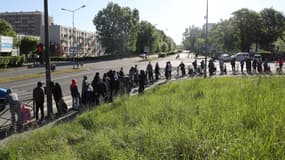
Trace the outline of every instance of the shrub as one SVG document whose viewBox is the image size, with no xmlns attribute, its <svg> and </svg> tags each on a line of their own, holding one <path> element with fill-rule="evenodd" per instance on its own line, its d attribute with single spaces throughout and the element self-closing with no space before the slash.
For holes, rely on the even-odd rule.
<svg viewBox="0 0 285 160">
<path fill-rule="evenodd" d="M 19 66 L 23 65 L 24 61 L 25 61 L 25 57 L 23 56 L 0 56 L 0 68 L 6 68 L 14 66 Z"/>
</svg>

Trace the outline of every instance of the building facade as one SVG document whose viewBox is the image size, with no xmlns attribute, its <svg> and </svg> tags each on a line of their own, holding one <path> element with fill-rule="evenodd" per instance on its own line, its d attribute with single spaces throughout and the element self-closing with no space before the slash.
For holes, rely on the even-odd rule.
<svg viewBox="0 0 285 160">
<path fill-rule="evenodd" d="M 38 36 L 39 37 L 41 36 L 43 32 L 44 20 L 44 15 L 42 12 L 38 11 L 33 11 L 35 12 L 4 12 L 0 13 L 0 19 L 3 19 L 10 23 L 17 34 L 24 35 Z M 49 17 L 49 26 L 52 22 L 53 24 L 53 17 Z"/>
<path fill-rule="evenodd" d="M 83 31 L 74 28 L 74 35 L 71 27 L 67 27 L 59 25 L 55 25 L 53 22 L 53 17 L 49 17 L 49 39 L 51 54 L 56 56 L 60 55 L 71 56 L 75 55 L 84 56 L 98 56 L 104 52 L 97 38 L 95 33 Z M 40 37 L 40 42 L 44 44 L 44 14 L 38 10 L 33 12 L 4 12 L 0 13 L 0 18 L 5 20 L 11 24 L 17 34 L 17 35 L 21 35 L 20 37 L 27 35 L 31 36 Z"/>
<path fill-rule="evenodd" d="M 61 25 L 57 25 L 51 24 L 49 27 L 49 38 L 51 46 L 55 46 L 57 48 L 53 49 L 58 53 L 55 54 L 61 54 L 67 56 L 77 55 L 82 56 L 98 56 L 103 53 L 103 50 L 99 42 L 95 33 L 83 31 L 82 30 L 74 29 L 74 33 L 71 27 L 66 27 Z"/>
</svg>

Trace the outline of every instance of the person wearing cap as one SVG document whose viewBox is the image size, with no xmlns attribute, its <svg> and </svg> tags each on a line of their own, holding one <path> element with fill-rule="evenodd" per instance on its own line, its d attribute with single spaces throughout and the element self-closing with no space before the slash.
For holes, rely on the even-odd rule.
<svg viewBox="0 0 285 160">
<path fill-rule="evenodd" d="M 72 82 L 70 86 L 70 90 L 72 98 L 72 108 L 77 110 L 79 109 L 80 99 L 80 93 L 79 93 L 76 80 L 72 79 Z"/>
<path fill-rule="evenodd" d="M 5 104 L 9 104 L 10 107 L 11 117 L 12 126 L 15 128 L 17 127 L 21 127 L 22 123 L 21 116 L 22 118 L 21 113 L 20 104 L 17 93 L 12 92 L 12 89 L 8 89 L 7 92 L 7 94 L 5 98 Z M 17 122 L 16 119 L 15 114 L 16 116 L 17 114 Z"/>
<path fill-rule="evenodd" d="M 43 120 L 44 118 L 44 91 L 43 86 L 42 88 L 43 83 L 39 81 L 37 84 L 37 86 L 38 87 L 34 88 L 33 93 L 33 100 L 35 104 L 36 108 L 36 114 L 35 112 L 36 120 L 39 120 L 39 118 L 38 113 L 40 109 L 41 113 L 41 118 L 40 120 Z"/>
</svg>

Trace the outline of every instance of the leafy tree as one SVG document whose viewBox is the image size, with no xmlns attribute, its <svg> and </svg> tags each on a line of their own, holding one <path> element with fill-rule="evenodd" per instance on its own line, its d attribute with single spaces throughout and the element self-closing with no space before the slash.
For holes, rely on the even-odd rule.
<svg viewBox="0 0 285 160">
<path fill-rule="evenodd" d="M 261 18 L 261 28 L 262 28 L 260 37 L 261 36 L 260 40 L 261 48 L 267 50 L 272 50 L 273 45 L 271 44 L 275 41 L 280 37 L 281 37 L 283 32 L 285 29 L 285 19 L 284 15 L 280 12 L 275 10 L 272 8 L 266 8 L 268 9 L 264 9 L 260 12 Z"/>
<path fill-rule="evenodd" d="M 40 42 L 37 39 L 29 37 L 26 37 L 21 40 L 20 41 L 20 49 L 21 53 L 25 54 L 29 54 L 35 51 L 38 43 Z"/>
<path fill-rule="evenodd" d="M 116 54 L 122 54 L 126 53 L 130 50 L 133 51 L 135 50 L 134 46 L 136 40 L 136 36 L 135 34 L 136 32 L 134 28 L 137 23 L 139 20 L 139 13 L 137 10 L 133 10 L 133 12 L 130 8 L 126 7 L 121 7 L 117 4 L 111 2 L 109 3 L 108 3 L 107 7 L 100 11 L 98 13 L 95 17 L 93 21 L 94 24 L 99 35 L 99 39 L 102 45 L 106 50 L 107 53 Z"/>
<path fill-rule="evenodd" d="M 201 32 L 203 32 L 201 28 L 194 26 L 192 26 L 188 28 L 187 27 L 184 33 L 183 34 L 184 37 L 183 44 L 185 48 L 185 49 L 189 50 L 196 51 L 196 52 L 200 50 L 200 46 L 198 44 L 199 42 L 196 41 L 200 38 L 202 38 L 203 33 Z"/>
<path fill-rule="evenodd" d="M 243 51 L 247 51 L 247 53 L 250 49 L 251 44 L 255 42 L 258 42 L 259 40 L 261 21 L 260 15 L 257 12 L 249 10 L 244 8 L 234 12 L 233 15 L 232 19 L 235 26 L 235 30 L 237 35 L 239 36 L 238 42 L 240 47 L 239 48 Z"/>
<path fill-rule="evenodd" d="M 16 33 L 13 28 L 11 24 L 6 21 L 2 19 L 0 19 L 0 35 L 6 36 L 10 36 L 13 37 L 13 41 L 14 45 L 16 45 L 16 41 L 17 41 L 16 37 Z"/>
<path fill-rule="evenodd" d="M 235 43 L 237 40 L 236 35 L 234 32 L 234 26 L 231 19 L 227 20 L 222 21 L 215 25 L 215 27 L 209 31 L 209 43 L 219 52 L 227 52 L 235 50 Z"/>
<path fill-rule="evenodd" d="M 155 36 L 154 37 L 155 28 L 152 24 L 146 21 L 141 21 L 139 25 L 139 28 L 137 40 L 137 52 L 140 53 L 144 52 L 145 47 L 150 47 L 151 50 L 154 49 L 152 42 L 154 42 Z"/>
</svg>

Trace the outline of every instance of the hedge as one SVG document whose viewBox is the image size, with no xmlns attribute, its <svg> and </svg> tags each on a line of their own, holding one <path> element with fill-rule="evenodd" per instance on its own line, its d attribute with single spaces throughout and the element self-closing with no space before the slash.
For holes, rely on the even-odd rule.
<svg viewBox="0 0 285 160">
<path fill-rule="evenodd" d="M 25 61 L 25 57 L 23 56 L 0 56 L 0 68 L 6 68 L 10 67 L 19 66 L 23 65 L 23 64 Z"/>
</svg>

